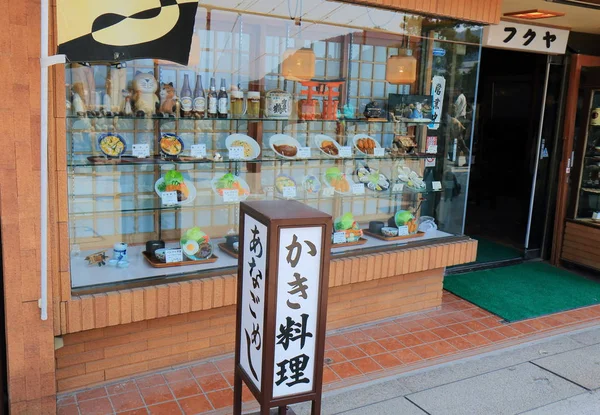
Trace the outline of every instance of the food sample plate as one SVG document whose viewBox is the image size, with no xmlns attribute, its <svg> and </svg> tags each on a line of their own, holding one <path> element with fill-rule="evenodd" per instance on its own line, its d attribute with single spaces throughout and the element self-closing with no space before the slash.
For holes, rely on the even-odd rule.
<svg viewBox="0 0 600 415">
<path fill-rule="evenodd" d="M 225 144 L 228 150 L 232 147 L 240 147 L 244 148 L 244 155 L 242 160 L 251 160 L 255 159 L 259 156 L 261 151 L 260 147 L 256 141 L 252 138 L 244 134 L 232 134 L 226 138 Z"/>
<path fill-rule="evenodd" d="M 379 172 L 379 170 L 371 168 L 368 166 L 362 166 L 357 169 L 356 174 L 359 182 L 364 184 L 367 189 L 378 192 L 383 192 L 389 190 L 391 185 L 389 179 L 383 174 Z"/>
<path fill-rule="evenodd" d="M 365 134 L 356 134 L 353 138 L 353 145 L 360 153 L 368 155 L 374 155 L 374 148 L 381 148 L 380 144 L 373 138 Z"/>
<path fill-rule="evenodd" d="M 162 133 L 159 142 L 159 147 L 161 153 L 167 156 L 173 157 L 177 156 L 183 152 L 184 146 L 183 140 L 175 134 L 169 133 Z"/>
<path fill-rule="evenodd" d="M 332 138 L 326 135 L 318 134 L 314 136 L 314 142 L 317 147 L 321 152 L 330 157 L 335 158 L 339 158 L 340 156 L 339 154 L 341 146 Z"/>
<path fill-rule="evenodd" d="M 194 227 L 187 230 L 182 235 L 180 239 L 180 244 L 183 254 L 189 259 L 195 261 L 209 259 L 213 253 L 213 246 L 210 241 L 210 237 L 198 227 Z"/>
<path fill-rule="evenodd" d="M 306 193 L 311 194 L 317 194 L 320 192 L 321 188 L 321 184 L 317 177 L 313 175 L 307 175 L 303 178 L 302 183 L 302 185 Z"/>
<path fill-rule="evenodd" d="M 348 195 L 352 194 L 352 186 L 353 182 L 343 173 L 341 176 L 329 181 L 326 175 L 323 176 L 323 181 L 327 187 L 332 187 L 336 193 L 344 195 Z"/>
<path fill-rule="evenodd" d="M 238 200 L 241 201 L 245 200 L 250 194 L 250 187 L 241 177 L 228 173 L 222 176 L 213 178 L 211 182 L 211 186 L 214 192 L 220 196 L 223 197 L 224 190 L 238 190 Z"/>
<path fill-rule="evenodd" d="M 287 187 L 296 187 L 296 183 L 290 176 L 283 174 L 281 174 L 276 177 L 275 184 L 275 188 L 277 192 L 281 195 L 284 193 L 284 188 Z"/>
<path fill-rule="evenodd" d="M 403 182 L 404 182 L 407 187 L 412 190 L 418 191 L 422 191 L 426 189 L 426 185 L 422 178 L 418 174 L 407 167 L 398 167 L 398 179 Z"/>
<path fill-rule="evenodd" d="M 295 159 L 297 155 L 298 149 L 301 147 L 299 142 L 291 136 L 283 134 L 276 134 L 271 137 L 269 141 L 270 148 L 274 151 L 277 156 L 287 159 Z"/>
<path fill-rule="evenodd" d="M 196 189 L 194 185 L 189 181 L 184 179 L 184 183 L 189 192 L 186 199 L 177 202 L 176 205 L 179 206 L 185 205 L 189 205 L 193 202 L 196 197 Z M 156 181 L 155 186 L 155 191 L 159 197 L 162 197 L 162 192 L 167 191 L 166 189 L 165 180 L 163 176 Z"/>
<path fill-rule="evenodd" d="M 114 158 L 121 156 L 127 148 L 126 143 L 124 139 L 121 135 L 114 133 L 103 133 L 98 138 L 98 144 L 101 152 L 107 156 L 107 157 Z"/>
</svg>

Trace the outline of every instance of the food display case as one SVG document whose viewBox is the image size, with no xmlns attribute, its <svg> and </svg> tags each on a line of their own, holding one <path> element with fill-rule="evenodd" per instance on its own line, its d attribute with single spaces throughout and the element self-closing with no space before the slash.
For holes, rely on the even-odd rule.
<svg viewBox="0 0 600 415">
<path fill-rule="evenodd" d="M 275 12 L 270 16 L 200 7 L 196 17 L 195 38 L 188 67 L 153 59 L 103 64 L 72 63 L 66 67 L 67 124 L 66 129 L 71 288 L 77 292 L 231 273 L 237 265 L 237 240 L 240 201 L 294 199 L 328 213 L 334 218 L 332 258 L 413 247 L 462 237 L 468 179 L 471 124 L 480 52 L 481 27 L 454 21 L 393 13 L 394 24 L 387 14 L 374 13 L 351 20 L 333 15 L 326 21 L 308 18 L 299 25 Z M 455 103 L 467 101 L 468 108 L 457 111 Z"/>
</svg>

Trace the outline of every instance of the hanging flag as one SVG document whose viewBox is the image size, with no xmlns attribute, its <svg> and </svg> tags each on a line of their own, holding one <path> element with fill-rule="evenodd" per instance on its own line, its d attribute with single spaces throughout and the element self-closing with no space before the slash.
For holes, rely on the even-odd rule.
<svg viewBox="0 0 600 415">
<path fill-rule="evenodd" d="M 145 58 L 166 60 L 187 65 L 198 4 L 198 0 L 103 0 L 99 1 L 83 0 L 57 0 L 58 34 L 58 54 L 65 54 L 69 61 L 82 62 L 111 62 Z"/>
</svg>

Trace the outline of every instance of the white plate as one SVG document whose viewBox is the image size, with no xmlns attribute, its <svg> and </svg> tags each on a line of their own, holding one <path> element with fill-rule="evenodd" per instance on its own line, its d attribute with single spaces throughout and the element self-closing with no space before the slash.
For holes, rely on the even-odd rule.
<svg viewBox="0 0 600 415">
<path fill-rule="evenodd" d="M 281 144 L 287 145 L 294 146 L 298 149 L 301 147 L 299 142 L 291 136 L 283 134 L 274 134 L 269 140 L 269 145 L 276 155 L 283 158 L 288 159 L 296 159 L 298 156 L 285 156 L 279 153 L 275 150 L 274 145 L 283 145 Z"/>
<path fill-rule="evenodd" d="M 344 175 L 344 179 L 348 182 L 349 186 L 348 185 L 349 189 L 347 192 L 342 192 L 340 191 L 330 184 L 325 174 L 323 174 L 323 183 L 328 187 L 329 187 L 333 188 L 335 193 L 341 194 L 344 195 L 348 195 L 352 194 L 352 185 L 355 183 L 350 179 L 347 177 L 349 176 Z"/>
<path fill-rule="evenodd" d="M 242 178 L 238 176 L 234 176 L 237 181 L 241 184 L 241 187 L 245 189 L 248 193 L 239 197 L 239 201 L 243 201 L 246 200 L 249 195 L 250 191 L 250 188 L 248 184 Z M 224 176 L 225 175 L 221 175 L 217 177 L 214 177 L 211 181 L 211 186 L 216 195 L 222 198 L 222 197 L 218 192 L 216 185 L 220 178 Z"/>
<path fill-rule="evenodd" d="M 175 204 L 179 206 L 184 205 L 190 205 L 194 200 L 196 196 L 196 189 L 193 184 L 189 181 L 184 179 L 184 183 L 185 183 L 189 190 L 189 194 L 187 199 L 182 202 L 178 202 Z M 161 177 L 156 181 L 155 186 L 155 192 L 159 195 L 157 196 L 161 197 L 162 193 L 159 189 L 159 185 L 163 183 L 165 178 Z"/>
<path fill-rule="evenodd" d="M 227 149 L 233 146 L 232 143 L 237 140 L 245 142 L 249 144 L 252 150 L 252 153 L 249 157 L 245 157 L 241 160 L 251 160 L 255 159 L 259 156 L 261 151 L 260 147 L 256 141 L 252 138 L 244 134 L 232 134 L 226 138 L 225 144 Z"/>
<path fill-rule="evenodd" d="M 339 151 L 341 148 L 340 144 L 336 142 L 336 140 L 326 135 L 320 134 L 316 134 L 318 135 L 315 135 L 313 140 L 318 149 L 324 154 L 330 157 L 335 158 L 339 158 Z M 324 141 L 332 141 L 337 148 L 338 150 L 338 155 L 334 155 L 324 152 L 321 148 L 321 143 Z"/>
<path fill-rule="evenodd" d="M 303 178 L 302 183 L 303 187 L 305 191 L 309 194 L 317 194 L 320 192 L 321 188 L 321 184 L 319 180 L 316 176 L 312 175 L 307 175 Z M 313 185 L 314 190 L 312 191 L 307 188 L 308 187 L 307 182 L 311 179 L 314 183 L 314 187 Z"/>
<path fill-rule="evenodd" d="M 375 143 L 375 148 L 379 148 L 381 147 L 379 143 L 372 137 L 368 135 L 364 134 L 356 134 L 353 138 L 353 144 L 355 148 L 356 148 L 358 152 L 363 154 L 372 156 L 374 154 L 368 154 L 361 151 L 357 145 L 359 139 L 370 139 L 374 141 Z"/>
</svg>

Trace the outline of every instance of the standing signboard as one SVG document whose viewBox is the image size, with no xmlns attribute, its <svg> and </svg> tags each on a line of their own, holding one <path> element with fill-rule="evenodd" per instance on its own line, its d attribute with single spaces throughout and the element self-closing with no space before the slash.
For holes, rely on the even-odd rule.
<svg viewBox="0 0 600 415">
<path fill-rule="evenodd" d="M 271 408 L 278 407 L 280 414 L 286 414 L 286 405 L 312 400 L 312 414 L 320 414 L 330 247 L 332 230 L 332 216 L 295 201 L 271 201 L 245 202 L 240 204 L 240 254 L 238 260 L 238 282 L 234 400 L 234 415 L 241 415 L 242 397 L 242 383 L 246 384 L 261 406 L 260 414 L 268 414 Z"/>
</svg>

